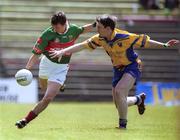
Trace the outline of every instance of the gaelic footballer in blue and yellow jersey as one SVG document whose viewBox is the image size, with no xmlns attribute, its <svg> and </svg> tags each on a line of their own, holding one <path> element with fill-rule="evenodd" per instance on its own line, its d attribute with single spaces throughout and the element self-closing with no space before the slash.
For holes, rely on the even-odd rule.
<svg viewBox="0 0 180 140">
<path fill-rule="evenodd" d="M 32 52 L 35 54 L 39 54 L 37 55 L 43 54 L 50 60 L 53 62 L 62 64 L 66 64 L 69 63 L 71 56 L 71 54 L 69 53 L 64 54 L 59 62 L 57 58 L 51 59 L 49 56 L 49 51 L 50 49 L 54 49 L 58 50 L 66 48 L 73 45 L 74 44 L 76 40 L 83 31 L 84 30 L 83 27 L 80 27 L 74 24 L 68 24 L 66 31 L 62 34 L 58 33 L 55 31 L 54 31 L 53 27 L 50 27 L 44 31 L 40 37 L 38 39 L 34 47 Z"/>
<path fill-rule="evenodd" d="M 110 57 L 112 62 L 113 68 L 113 72 L 114 74 L 112 82 L 112 85 L 114 88 L 122 77 L 124 73 L 128 73 L 130 74 L 138 81 L 140 78 L 141 73 L 139 67 L 139 62 L 141 62 L 142 61 L 138 58 L 138 54 L 134 51 L 134 47 L 135 48 L 141 47 L 140 48 L 146 47 L 148 46 L 148 42 L 150 38 L 149 36 L 142 34 L 143 35 L 138 35 L 117 29 L 115 28 L 112 33 L 111 38 L 109 41 L 106 38 L 102 37 L 98 34 L 85 41 L 83 45 L 89 49 L 93 50 L 97 48 L 98 47 L 103 47 L 106 52 Z"/>
</svg>

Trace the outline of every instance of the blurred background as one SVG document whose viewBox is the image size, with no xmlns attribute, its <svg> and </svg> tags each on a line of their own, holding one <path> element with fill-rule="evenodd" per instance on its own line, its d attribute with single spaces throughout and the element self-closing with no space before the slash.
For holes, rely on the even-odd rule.
<svg viewBox="0 0 180 140">
<path fill-rule="evenodd" d="M 171 39 L 180 39 L 180 15 L 179 0 L 88 0 L 36 0 L 0 0 L 0 82 L 0 102 L 17 102 L 22 93 L 17 96 L 12 96 L 12 92 L 8 92 L 8 88 L 17 85 L 10 82 L 18 70 L 24 68 L 31 53 L 32 48 L 37 38 L 43 30 L 50 26 L 50 18 L 52 14 L 58 11 L 64 11 L 66 14 L 70 22 L 78 25 L 82 25 L 93 22 L 98 15 L 105 14 L 111 14 L 115 15 L 119 18 L 117 27 L 121 29 L 127 30 L 130 32 L 140 34 L 144 33 L 150 36 L 154 40 L 165 42 Z M 58 95 L 54 101 L 112 101 L 111 92 L 111 88 L 112 70 L 111 61 L 102 49 L 98 49 L 92 52 L 82 51 L 73 55 L 70 65 L 70 70 L 67 77 L 65 91 Z M 130 95 L 137 94 L 142 91 L 147 92 L 148 96 L 147 103 L 152 104 L 165 104 L 169 105 L 174 104 L 179 104 L 180 96 L 180 46 L 173 48 L 161 48 L 139 49 L 136 50 L 139 54 L 144 64 L 143 69 L 141 82 L 132 89 Z M 37 95 L 37 99 L 34 100 L 35 102 L 44 96 L 39 91 L 37 84 L 33 84 L 33 91 Z M 82 35 L 77 42 L 80 42 L 95 34 L 95 32 Z M 34 66 L 32 71 L 36 82 L 37 81 L 38 71 L 38 64 Z M 25 91 L 31 91 L 31 89 L 25 89 Z"/>
</svg>

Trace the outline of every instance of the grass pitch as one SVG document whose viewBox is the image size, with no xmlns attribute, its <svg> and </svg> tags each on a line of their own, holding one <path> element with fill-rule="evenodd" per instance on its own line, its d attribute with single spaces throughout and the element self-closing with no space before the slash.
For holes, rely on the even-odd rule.
<svg viewBox="0 0 180 140">
<path fill-rule="evenodd" d="M 180 117 L 180 107 L 147 106 L 146 112 L 142 117 L 138 114 L 136 106 L 129 108 L 128 123 L 127 130 L 120 130 L 115 128 L 118 123 L 118 119 L 116 109 L 112 103 L 53 103 L 41 114 L 26 127 L 20 130 L 15 127 L 14 125 L 17 120 L 25 116 L 28 111 L 33 107 L 33 105 L 17 104 L 0 104 L 0 140 L 180 140 Z"/>
</svg>

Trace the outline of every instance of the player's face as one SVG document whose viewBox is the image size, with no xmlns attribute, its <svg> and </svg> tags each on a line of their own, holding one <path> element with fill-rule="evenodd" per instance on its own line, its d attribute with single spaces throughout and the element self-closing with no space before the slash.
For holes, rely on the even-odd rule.
<svg viewBox="0 0 180 140">
<path fill-rule="evenodd" d="M 67 25 L 66 24 L 64 25 L 58 24 L 56 25 L 52 25 L 54 29 L 57 33 L 64 33 L 66 29 Z"/>
<path fill-rule="evenodd" d="M 95 27 L 97 27 L 97 31 L 101 37 L 107 37 L 109 31 L 107 27 L 105 28 L 101 23 L 97 22 L 97 26 Z"/>
</svg>

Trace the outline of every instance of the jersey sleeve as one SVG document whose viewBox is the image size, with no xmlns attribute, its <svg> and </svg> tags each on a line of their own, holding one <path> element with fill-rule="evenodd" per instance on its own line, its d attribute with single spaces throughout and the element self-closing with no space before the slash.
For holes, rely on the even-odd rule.
<svg viewBox="0 0 180 140">
<path fill-rule="evenodd" d="M 97 47 L 101 47 L 101 45 L 99 41 L 99 35 L 95 35 L 93 36 L 87 40 L 86 40 L 84 44 L 86 45 L 84 46 L 90 50 L 93 50 L 97 48 Z"/>
<path fill-rule="evenodd" d="M 148 43 L 150 39 L 151 38 L 147 35 L 143 34 L 139 35 L 135 34 L 130 34 L 131 45 L 130 43 L 130 45 L 136 48 L 145 48 L 149 46 Z"/>
<path fill-rule="evenodd" d="M 42 33 L 42 34 L 37 40 L 33 48 L 32 53 L 39 55 L 42 54 L 45 49 L 45 48 L 48 44 L 48 34 L 49 33 L 46 32 Z"/>
</svg>

